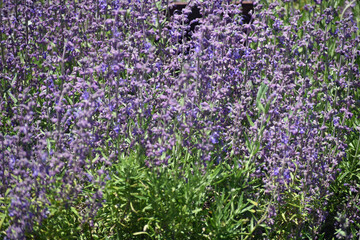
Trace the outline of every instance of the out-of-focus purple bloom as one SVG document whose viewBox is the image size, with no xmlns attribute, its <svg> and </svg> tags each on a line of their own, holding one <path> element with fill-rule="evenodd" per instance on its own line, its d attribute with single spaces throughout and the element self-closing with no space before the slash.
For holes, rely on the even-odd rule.
<svg viewBox="0 0 360 240">
<path fill-rule="evenodd" d="M 9 162 L 9 166 L 11 170 L 14 170 L 15 165 L 16 161 L 16 160 L 15 156 L 11 155 L 13 156 L 10 156 Z"/>
<path fill-rule="evenodd" d="M 278 176 L 279 174 L 279 169 L 277 166 L 274 170 L 274 176 Z"/>
<path fill-rule="evenodd" d="M 93 176 L 91 174 L 87 173 L 86 172 L 86 176 L 89 182 L 92 182 L 93 178 Z"/>
<path fill-rule="evenodd" d="M 117 134 L 118 134 L 120 129 L 119 125 L 116 125 L 114 128 L 114 130 L 116 133 Z"/>
<path fill-rule="evenodd" d="M 102 64 L 101 69 L 103 73 L 105 73 L 108 67 L 108 65 L 106 64 Z"/>
<path fill-rule="evenodd" d="M 218 132 L 214 132 L 210 137 L 210 142 L 211 140 L 212 144 L 216 144 L 219 143 L 219 133 Z"/>
<path fill-rule="evenodd" d="M 37 167 L 33 167 L 32 172 L 33 170 L 33 175 L 32 173 L 33 177 L 37 177 L 39 175 L 39 171 Z"/>
<path fill-rule="evenodd" d="M 88 100 L 90 95 L 89 96 L 89 91 L 88 93 L 87 88 L 83 93 L 82 97 L 84 98 L 82 99 Z"/>
<path fill-rule="evenodd" d="M 283 175 L 286 180 L 290 180 L 290 170 L 289 169 L 285 169 Z"/>
<path fill-rule="evenodd" d="M 314 160 L 318 159 L 318 152 L 315 151 L 312 155 L 312 159 Z"/>
<path fill-rule="evenodd" d="M 114 104 L 110 103 L 109 105 L 109 109 L 112 113 L 115 109 L 115 108 Z"/>
<path fill-rule="evenodd" d="M 119 3 L 120 4 L 119 0 L 115 0 L 114 2 L 113 0 L 113 7 L 116 11 L 119 7 Z"/>
<path fill-rule="evenodd" d="M 302 127 L 299 128 L 299 133 L 302 134 L 306 133 L 305 132 L 304 128 Z"/>
<path fill-rule="evenodd" d="M 107 5 L 107 4 L 106 0 L 99 0 L 99 7 L 102 9 L 106 9 Z"/>
<path fill-rule="evenodd" d="M 105 178 L 106 182 L 107 181 L 111 180 L 111 178 L 109 174 L 107 174 Z"/>
<path fill-rule="evenodd" d="M 276 19 L 273 25 L 273 29 L 277 32 L 281 31 L 283 24 L 281 20 Z"/>
<path fill-rule="evenodd" d="M 286 134 L 282 134 L 281 140 L 283 144 L 284 143 L 286 146 L 289 142 L 289 138 Z"/>
<path fill-rule="evenodd" d="M 333 33 L 332 29 L 329 30 L 329 33 L 333 36 L 337 36 L 337 35 L 339 31 L 339 30 L 337 27 L 336 29 Z"/>
<path fill-rule="evenodd" d="M 214 50 L 213 52 L 212 48 L 208 48 L 207 52 L 208 50 L 208 55 L 211 60 L 214 56 Z"/>
<path fill-rule="evenodd" d="M 160 71 L 162 66 L 163 65 L 161 61 L 158 61 L 155 66 L 158 71 Z"/>
<path fill-rule="evenodd" d="M 152 46 L 152 44 L 150 42 L 146 41 L 144 45 L 145 50 L 149 50 Z"/>
<path fill-rule="evenodd" d="M 69 41 L 66 46 L 66 48 L 69 52 L 73 52 L 75 50 L 74 45 L 73 43 Z"/>
<path fill-rule="evenodd" d="M 42 163 L 45 163 L 47 159 L 48 155 L 48 154 L 44 152 L 44 153 L 41 154 L 41 159 Z"/>
<path fill-rule="evenodd" d="M 196 45 L 194 51 L 195 49 L 195 53 L 200 53 L 201 49 L 201 46 L 198 44 Z"/>
<path fill-rule="evenodd" d="M 111 68 L 115 75 L 116 74 L 117 74 L 119 70 L 119 66 L 116 64 L 115 64 L 111 66 Z"/>
<path fill-rule="evenodd" d="M 241 58 L 240 51 L 239 49 L 233 49 L 232 52 L 232 57 L 236 60 L 240 59 Z"/>
</svg>

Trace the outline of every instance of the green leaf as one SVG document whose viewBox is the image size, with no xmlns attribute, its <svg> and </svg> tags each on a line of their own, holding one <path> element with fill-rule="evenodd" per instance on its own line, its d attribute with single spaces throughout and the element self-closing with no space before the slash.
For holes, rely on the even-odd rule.
<svg viewBox="0 0 360 240">
<path fill-rule="evenodd" d="M 79 218 L 81 218 L 77 210 L 73 207 L 70 208 L 73 213 Z"/>
<path fill-rule="evenodd" d="M 17 73 L 15 73 L 15 75 L 11 83 L 11 85 L 14 85 L 17 78 Z"/>
<path fill-rule="evenodd" d="M 336 234 L 339 234 L 344 237 L 346 236 L 346 232 L 340 229 L 339 228 L 336 232 Z"/>
<path fill-rule="evenodd" d="M 196 215 L 198 213 L 202 211 L 202 208 L 197 208 L 191 212 Z"/>
<path fill-rule="evenodd" d="M 23 64 L 25 64 L 24 58 L 22 54 L 20 54 L 19 58 L 20 56 L 20 62 Z"/>
<path fill-rule="evenodd" d="M 145 212 L 147 210 L 152 210 L 153 208 L 151 204 L 147 206 L 142 209 L 142 212 Z"/>
<path fill-rule="evenodd" d="M 260 141 L 256 140 L 255 143 L 255 151 L 251 154 L 253 154 L 254 157 L 255 155 L 259 150 L 260 148 Z"/>
<path fill-rule="evenodd" d="M 0 217 L 1 218 L 0 221 L 0 230 L 2 226 L 2 224 L 3 224 L 6 217 L 7 213 L 3 213 L 5 214 L 1 214 Z"/>
<path fill-rule="evenodd" d="M 247 134 L 245 133 L 244 132 L 245 142 L 247 147 L 250 153 L 251 151 L 252 153 L 252 147 L 248 138 Z"/>
<path fill-rule="evenodd" d="M 257 102 L 261 102 L 260 101 L 264 96 L 268 89 L 268 86 L 265 84 L 263 82 L 259 88 L 256 99 Z"/>
<path fill-rule="evenodd" d="M 12 91 L 8 91 L 8 94 L 15 104 L 17 104 L 18 101 L 17 100 L 11 92 Z"/>
<path fill-rule="evenodd" d="M 261 100 L 257 101 L 257 106 L 260 111 L 260 112 L 265 113 L 266 113 L 265 110 L 264 106 L 263 105 L 260 101 Z"/>
<path fill-rule="evenodd" d="M 254 126 L 254 124 L 249 115 L 248 114 L 247 112 L 246 115 L 249 122 L 252 127 Z"/>
<path fill-rule="evenodd" d="M 270 103 L 270 101 L 266 104 L 264 112 L 265 113 L 267 114 L 269 110 L 270 106 L 271 101 Z"/>
<path fill-rule="evenodd" d="M 262 105 L 261 100 L 263 97 L 265 89 L 264 85 L 262 84 L 259 89 L 257 94 L 256 101 L 256 105 L 259 110 L 259 111 L 264 113 L 265 111 L 263 104 Z"/>
<path fill-rule="evenodd" d="M 66 101 L 70 103 L 70 105 L 73 105 L 73 101 L 72 101 L 71 97 L 67 96 L 65 96 L 65 99 L 68 100 Z"/>
<path fill-rule="evenodd" d="M 246 200 L 255 206 L 258 206 L 258 203 L 250 199 L 248 199 Z"/>
<path fill-rule="evenodd" d="M 139 194 L 131 193 L 130 193 L 132 196 L 141 200 L 147 200 L 147 198 L 143 196 L 137 195 Z"/>
<path fill-rule="evenodd" d="M 0 207 L 2 208 L 0 208 L 3 213 L 0 214 L 0 229 L 1 229 L 4 222 L 8 213 L 7 212 L 7 207 L 3 205 L 5 205 L 4 197 L 1 197 L 0 200 Z M 7 196 L 10 190 L 11 189 L 8 189 L 5 194 L 4 196 Z M 5 210 L 3 209 L 4 207 L 5 209 Z"/>
<path fill-rule="evenodd" d="M 289 201 L 288 205 L 298 208 L 301 208 L 301 206 L 290 202 Z"/>
<path fill-rule="evenodd" d="M 151 236 L 146 232 L 137 232 L 133 233 L 134 236 L 141 235 L 145 234 L 146 235 Z"/>
<path fill-rule="evenodd" d="M 329 47 L 329 56 L 332 57 L 333 57 L 335 52 L 336 46 L 335 42 L 334 44 L 333 42 Z"/>
<path fill-rule="evenodd" d="M 253 205 L 251 205 L 247 207 L 242 209 L 240 213 L 240 214 L 243 213 L 244 213 L 251 210 L 253 207 Z"/>
</svg>

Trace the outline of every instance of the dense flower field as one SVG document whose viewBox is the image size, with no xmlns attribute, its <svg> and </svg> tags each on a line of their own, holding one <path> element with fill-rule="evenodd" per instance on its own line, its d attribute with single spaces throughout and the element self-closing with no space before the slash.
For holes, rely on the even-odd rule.
<svg viewBox="0 0 360 240">
<path fill-rule="evenodd" d="M 0 238 L 9 239 L 360 239 L 360 121 L 359 117 L 360 101 L 360 49 L 359 45 L 360 5 L 358 1 L 331 0 L 257 1 L 249 23 L 244 23 L 240 5 L 225 0 L 191 1 L 183 11 L 170 17 L 167 12 L 172 1 L 90 0 L 2 0 L 0 4 L 0 211 Z M 185 19 L 194 3 L 198 6 L 202 15 L 191 37 L 185 37 L 190 23 Z"/>
</svg>

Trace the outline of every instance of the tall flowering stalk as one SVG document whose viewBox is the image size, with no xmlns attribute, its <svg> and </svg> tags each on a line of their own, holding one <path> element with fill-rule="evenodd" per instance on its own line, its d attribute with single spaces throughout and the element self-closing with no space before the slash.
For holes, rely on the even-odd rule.
<svg viewBox="0 0 360 240">
<path fill-rule="evenodd" d="M 258 220 L 249 232 L 270 237 L 299 238 L 305 234 L 315 238 L 320 235 L 321 227 L 329 218 L 328 203 L 332 196 L 331 186 L 338 178 L 342 162 L 347 159 L 347 136 L 354 130 L 350 123 L 357 112 L 359 80 L 359 48 L 358 21 L 350 10 L 359 6 L 352 2 L 340 9 L 319 1 L 304 6 L 293 1 L 257 2 L 249 23 L 245 23 L 239 5 L 228 1 L 191 1 L 182 12 L 168 16 L 169 1 L 73 1 L 56 0 L 36 2 L 2 1 L 1 10 L 0 157 L 0 208 L 4 224 L 0 226 L 3 235 L 10 239 L 23 239 L 33 231 L 34 223 L 53 218 L 56 207 L 68 209 L 77 213 L 83 227 L 93 229 L 97 211 L 104 203 L 103 193 L 106 181 L 113 172 L 111 166 L 118 164 L 122 156 L 133 156 L 134 151 L 144 162 L 138 163 L 156 173 L 160 169 L 186 169 L 189 160 L 203 173 L 226 163 L 235 173 L 241 170 L 250 189 L 260 188 L 246 193 L 243 197 L 263 206 L 263 211 L 253 213 Z M 190 38 L 187 17 L 196 4 L 202 16 Z M 295 10 L 296 5 L 303 10 Z"/>
</svg>

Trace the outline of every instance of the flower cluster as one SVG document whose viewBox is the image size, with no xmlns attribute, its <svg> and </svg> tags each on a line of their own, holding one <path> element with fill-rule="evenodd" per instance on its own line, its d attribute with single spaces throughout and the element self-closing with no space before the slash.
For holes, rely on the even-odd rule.
<svg viewBox="0 0 360 240">
<path fill-rule="evenodd" d="M 320 224 L 326 217 L 326 210 L 314 206 L 325 205 L 330 193 L 330 184 L 336 179 L 340 162 L 345 158 L 346 134 L 352 130 L 346 123 L 353 117 L 356 101 L 354 95 L 359 87 L 359 42 L 358 29 L 350 13 L 337 20 L 338 10 L 330 6 L 322 12 L 317 11 L 318 5 L 304 7 L 304 13 L 293 9 L 291 15 L 284 8 L 288 1 L 276 2 L 267 6 L 257 3 L 249 23 L 244 24 L 240 6 L 229 1 L 192 1 L 180 13 L 168 16 L 168 1 L 136 1 L 110 0 L 92 1 L 52 0 L 48 1 L 3 1 L 1 7 L 0 117 L 0 179 L 0 198 L 11 199 L 8 214 L 10 220 L 6 232 L 8 239 L 21 239 L 32 229 L 32 222 L 39 222 L 48 217 L 50 205 L 60 201 L 76 207 L 78 199 L 85 198 L 82 214 L 85 221 L 94 216 L 102 201 L 102 191 L 109 166 L 118 161 L 120 155 L 135 151 L 147 155 L 145 165 L 149 167 L 168 167 L 172 154 L 180 149 L 199 155 L 205 172 L 209 162 L 228 162 L 244 168 L 253 164 L 252 177 L 260 179 L 273 211 L 269 211 L 268 224 L 273 224 L 282 205 L 288 200 L 285 193 L 290 192 L 303 196 L 302 204 L 312 225 Z M 196 4 L 202 17 L 190 36 L 187 16 Z M 96 191 L 88 191 L 89 182 Z"/>
</svg>

